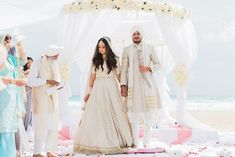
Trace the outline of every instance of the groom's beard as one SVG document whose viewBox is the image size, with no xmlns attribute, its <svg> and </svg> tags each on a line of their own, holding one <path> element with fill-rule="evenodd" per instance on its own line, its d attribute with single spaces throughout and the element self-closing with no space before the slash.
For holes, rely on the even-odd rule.
<svg viewBox="0 0 235 157">
<path fill-rule="evenodd" d="M 142 40 L 140 39 L 136 40 L 133 40 L 134 43 L 138 45 L 139 44 L 140 44 Z"/>
</svg>

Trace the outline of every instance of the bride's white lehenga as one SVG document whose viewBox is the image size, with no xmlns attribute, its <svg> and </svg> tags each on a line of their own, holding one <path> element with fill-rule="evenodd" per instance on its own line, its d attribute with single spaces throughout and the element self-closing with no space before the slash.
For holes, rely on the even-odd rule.
<svg viewBox="0 0 235 157">
<path fill-rule="evenodd" d="M 121 96 L 119 90 L 119 85 L 115 76 L 119 75 L 120 68 L 120 64 L 118 62 L 118 68 L 117 68 L 108 74 L 106 62 L 105 61 L 103 65 L 104 71 L 100 67 L 96 72 L 94 67 L 92 67 L 92 72 L 90 73 L 96 74 L 96 78 L 88 100 L 86 106 L 81 122 L 76 134 L 74 146 L 74 150 L 76 153 L 93 154 L 99 153 L 102 154 L 115 154 L 122 153 L 126 152 L 133 142 L 130 127 L 126 115 L 123 111 L 122 102 Z"/>
</svg>

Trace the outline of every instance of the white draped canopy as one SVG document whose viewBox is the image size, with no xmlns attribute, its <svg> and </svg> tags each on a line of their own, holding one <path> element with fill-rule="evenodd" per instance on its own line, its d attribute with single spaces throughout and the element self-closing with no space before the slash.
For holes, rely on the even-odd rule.
<svg viewBox="0 0 235 157">
<path fill-rule="evenodd" d="M 78 1 L 65 5 L 61 13 L 61 21 L 59 29 L 59 39 L 58 43 L 65 47 L 64 52 L 62 55 L 64 65 L 67 66 L 76 61 L 81 71 L 81 80 L 85 85 L 86 79 L 86 75 L 89 69 L 90 62 L 94 52 L 95 46 L 99 38 L 103 36 L 109 36 L 112 41 L 112 45 L 117 55 L 121 56 L 122 50 L 124 47 L 131 43 L 131 37 L 130 30 L 134 25 L 138 25 L 142 27 L 144 31 L 143 40 L 154 45 L 157 50 L 162 67 L 155 77 L 157 82 L 163 107 L 167 105 L 167 88 L 166 77 L 175 67 L 176 81 L 178 91 L 177 122 L 184 124 L 185 122 L 185 107 L 187 98 L 186 94 L 187 84 L 189 76 L 189 72 L 190 68 L 196 59 L 197 53 L 197 43 L 194 29 L 189 12 L 185 9 L 178 6 L 160 2 L 153 0 L 144 1 L 138 0 L 127 0 L 123 1 L 111 0 L 91 0 L 87 1 Z M 84 88 L 82 88 L 80 93 L 84 93 Z"/>
</svg>

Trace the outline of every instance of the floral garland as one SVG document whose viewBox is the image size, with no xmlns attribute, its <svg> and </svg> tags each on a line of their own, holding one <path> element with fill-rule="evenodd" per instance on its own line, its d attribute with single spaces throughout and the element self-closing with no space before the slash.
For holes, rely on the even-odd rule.
<svg viewBox="0 0 235 157">
<path fill-rule="evenodd" d="M 167 14 L 182 19 L 186 19 L 190 17 L 191 15 L 190 11 L 187 10 L 181 7 L 172 5 L 164 2 L 149 0 L 89 0 L 83 1 L 79 0 L 79 1 L 64 5 L 64 11 L 67 13 L 75 13 L 98 10 L 97 11 L 104 9 L 111 9 L 119 11 L 120 10 L 131 10 L 138 11 L 151 12 L 155 13 L 159 12 L 163 14 Z"/>
<path fill-rule="evenodd" d="M 176 84 L 182 87 L 185 87 L 187 85 L 189 78 L 189 74 L 188 69 L 186 65 L 182 64 L 183 65 L 176 65 L 175 70 L 175 78 Z"/>
</svg>

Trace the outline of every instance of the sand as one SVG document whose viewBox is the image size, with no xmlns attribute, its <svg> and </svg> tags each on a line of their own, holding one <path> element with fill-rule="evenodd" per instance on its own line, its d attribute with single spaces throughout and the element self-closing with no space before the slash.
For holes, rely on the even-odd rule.
<svg viewBox="0 0 235 157">
<path fill-rule="evenodd" d="M 219 111 L 209 110 L 195 110 L 197 111 L 189 110 L 191 111 L 187 111 L 192 114 L 195 118 L 204 123 L 219 131 L 224 132 L 235 132 L 235 110 L 230 110 L 232 111 L 226 110 Z M 171 114 L 174 118 L 175 113 L 173 110 L 171 113 Z"/>
</svg>

